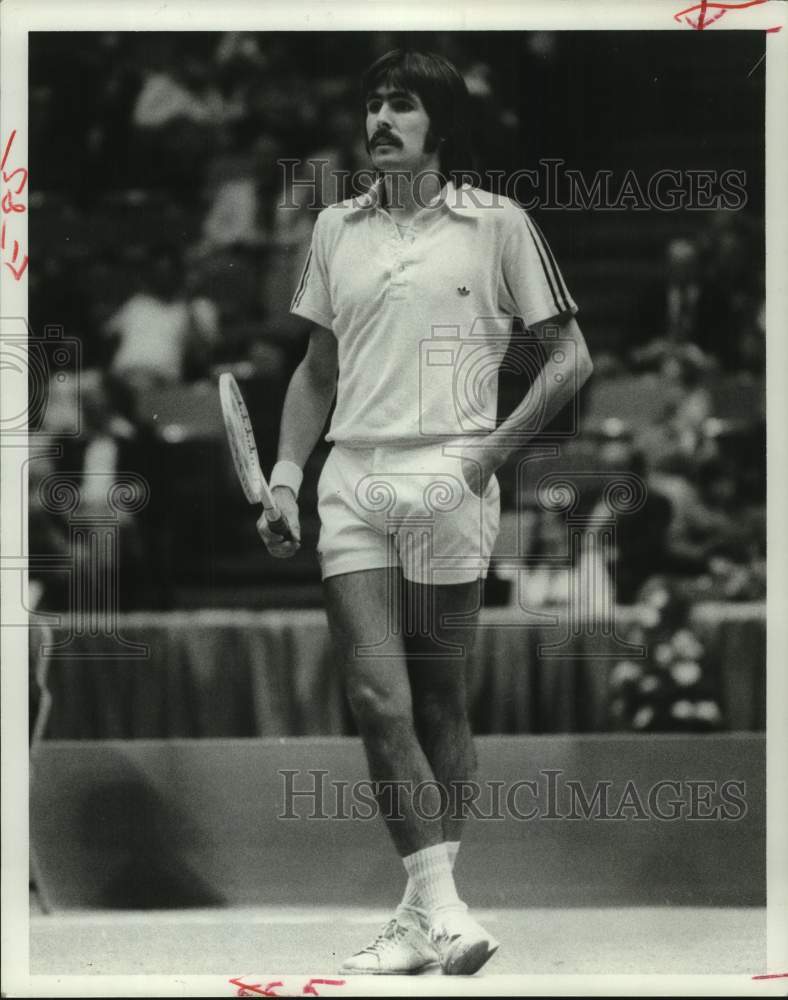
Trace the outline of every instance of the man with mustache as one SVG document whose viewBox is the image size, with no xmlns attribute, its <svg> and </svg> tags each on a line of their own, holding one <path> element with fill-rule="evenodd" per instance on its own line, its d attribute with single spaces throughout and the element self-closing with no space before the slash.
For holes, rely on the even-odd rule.
<svg viewBox="0 0 788 1000">
<path fill-rule="evenodd" d="M 304 359 L 291 380 L 284 405 L 277 461 L 270 484 L 296 539 L 299 535 L 297 497 L 302 469 L 321 432 L 336 393 L 336 406 L 327 440 L 334 442 L 317 486 L 321 531 L 318 546 L 330 626 L 381 811 L 408 877 L 402 902 L 377 939 L 343 964 L 344 973 L 416 973 L 438 962 L 445 974 L 473 974 L 493 955 L 498 943 L 470 916 L 452 877 L 476 760 L 466 707 L 465 667 L 481 602 L 481 589 L 498 529 L 500 500 L 495 471 L 530 434 L 535 410 L 549 421 L 588 377 L 592 367 L 571 299 L 546 243 L 527 215 L 509 199 L 453 183 L 451 176 L 471 165 L 467 143 L 468 93 L 462 77 L 449 62 L 433 54 L 395 50 L 373 64 L 362 79 L 366 138 L 378 180 L 364 196 L 326 208 L 317 218 L 311 248 L 290 310 L 316 324 Z M 459 365 L 501 361 L 501 329 L 509 336 L 512 316 L 520 316 L 531 331 L 553 323 L 576 350 L 553 352 L 518 408 L 496 429 L 497 368 L 465 391 L 456 377 Z M 290 557 L 299 545 L 272 535 L 263 517 L 257 526 L 271 554 Z"/>
</svg>

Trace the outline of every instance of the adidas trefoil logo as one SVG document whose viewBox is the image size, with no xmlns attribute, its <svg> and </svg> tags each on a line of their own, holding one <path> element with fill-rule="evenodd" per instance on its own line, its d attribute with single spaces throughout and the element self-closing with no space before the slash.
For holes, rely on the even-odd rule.
<svg viewBox="0 0 788 1000">
<path fill-rule="evenodd" d="M 463 286 L 457 288 L 458 293 L 462 296 L 466 296 L 470 294 L 470 291 L 467 287 Z"/>
</svg>

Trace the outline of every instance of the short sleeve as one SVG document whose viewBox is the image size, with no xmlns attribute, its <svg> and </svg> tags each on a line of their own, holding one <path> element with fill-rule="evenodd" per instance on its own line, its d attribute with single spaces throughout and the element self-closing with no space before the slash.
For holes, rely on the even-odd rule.
<svg viewBox="0 0 788 1000">
<path fill-rule="evenodd" d="M 291 302 L 290 312 L 303 317 L 328 329 L 332 329 L 334 319 L 329 288 L 327 264 L 321 220 L 322 213 L 318 217 L 313 230 L 311 244 L 296 291 Z"/>
<path fill-rule="evenodd" d="M 513 205 L 509 230 L 503 248 L 499 289 L 499 305 L 506 313 L 521 317 L 527 327 L 563 315 L 572 315 L 577 312 L 577 306 L 570 295 L 548 244 L 538 227 L 525 211 Z"/>
</svg>

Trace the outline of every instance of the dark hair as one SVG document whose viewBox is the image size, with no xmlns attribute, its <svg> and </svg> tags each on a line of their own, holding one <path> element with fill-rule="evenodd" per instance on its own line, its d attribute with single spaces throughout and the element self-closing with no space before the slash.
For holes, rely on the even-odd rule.
<svg viewBox="0 0 788 1000">
<path fill-rule="evenodd" d="M 364 73 L 361 79 L 363 112 L 366 116 L 366 103 L 369 93 L 382 84 L 418 95 L 430 120 L 430 131 L 428 141 L 432 138 L 439 152 L 440 170 L 445 180 L 455 175 L 459 181 L 462 174 L 474 171 L 475 163 L 468 131 L 470 116 L 470 99 L 465 81 L 453 64 L 440 55 L 408 49 L 394 49 L 376 60 Z"/>
</svg>

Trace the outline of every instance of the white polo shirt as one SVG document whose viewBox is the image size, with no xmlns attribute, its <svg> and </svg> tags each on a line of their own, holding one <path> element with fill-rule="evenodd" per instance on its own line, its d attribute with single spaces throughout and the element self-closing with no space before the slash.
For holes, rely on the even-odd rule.
<svg viewBox="0 0 788 1000">
<path fill-rule="evenodd" d="M 508 198 L 466 186 L 456 190 L 450 181 L 436 200 L 419 211 L 403 234 L 380 202 L 383 184 L 381 180 L 364 195 L 323 209 L 316 220 L 311 246 L 290 311 L 332 331 L 337 338 L 339 371 L 336 406 L 327 440 L 357 446 L 416 444 L 493 430 L 496 424 L 498 371 L 509 340 L 513 315 L 521 317 L 526 326 L 577 312 L 545 239 L 525 212 Z"/>
</svg>

